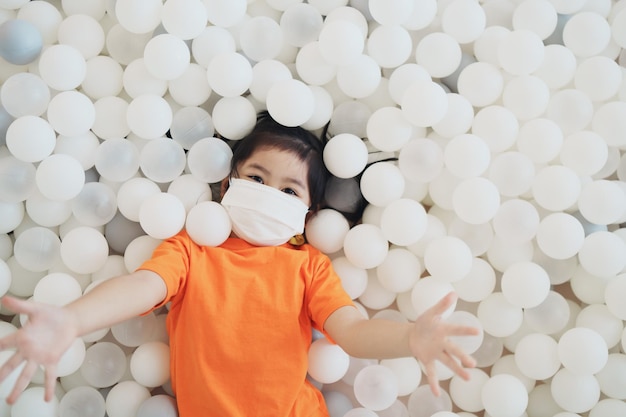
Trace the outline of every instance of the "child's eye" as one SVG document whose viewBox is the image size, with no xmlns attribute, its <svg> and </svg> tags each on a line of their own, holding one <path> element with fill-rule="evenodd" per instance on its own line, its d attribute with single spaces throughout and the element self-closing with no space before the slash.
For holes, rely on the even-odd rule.
<svg viewBox="0 0 626 417">
<path fill-rule="evenodd" d="M 295 196 L 298 196 L 297 192 L 290 188 L 286 188 L 282 190 L 284 193 Z"/>
<path fill-rule="evenodd" d="M 251 180 L 262 184 L 263 183 L 263 179 L 259 176 L 255 175 L 250 175 L 247 177 L 251 179 Z"/>
</svg>

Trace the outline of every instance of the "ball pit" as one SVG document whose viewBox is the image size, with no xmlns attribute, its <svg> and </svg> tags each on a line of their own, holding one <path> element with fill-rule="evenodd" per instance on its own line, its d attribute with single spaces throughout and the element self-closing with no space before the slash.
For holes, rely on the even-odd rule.
<svg viewBox="0 0 626 417">
<path fill-rule="evenodd" d="M 345 288 L 364 314 L 411 321 L 452 288 L 460 297 L 443 319 L 480 326 L 481 336 L 466 341 L 478 363 L 467 382 L 438 367 L 443 395 L 434 398 L 414 358 L 375 361 L 352 358 L 321 336 L 311 344 L 309 377 L 321 389 L 332 417 L 471 417 L 616 416 L 626 413 L 626 308 L 626 156 L 626 0 L 342 0 L 330 1 L 248 0 L 0 1 L 0 293 L 57 305 L 67 304 L 106 278 L 137 268 L 159 242 L 186 227 L 201 245 L 219 245 L 229 234 L 230 224 L 212 189 L 228 174 L 232 151 L 219 136 L 238 141 L 252 128 L 257 110 L 267 109 L 278 122 L 319 132 L 328 124 L 329 142 L 323 158 L 334 177 L 326 195 L 330 205 L 309 221 L 309 241 L 330 256 Z M 170 386 L 164 309 L 79 338 L 60 361 L 60 381 L 53 402 L 43 402 L 42 375 L 38 374 L 13 407 L 0 402 L 0 416 L 176 417 L 175 398 Z M 12 332 L 22 321 L 0 306 L 2 334 Z M 366 207 L 359 222 L 351 223 L 340 212 L 355 211 L 362 197 Z M 7 398 L 16 373 L 0 385 L 0 399 Z"/>
</svg>

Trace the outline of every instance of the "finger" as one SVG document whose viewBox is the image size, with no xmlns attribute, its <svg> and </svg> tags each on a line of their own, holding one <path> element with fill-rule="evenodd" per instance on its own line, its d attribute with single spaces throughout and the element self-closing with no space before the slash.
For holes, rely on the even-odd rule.
<svg viewBox="0 0 626 417">
<path fill-rule="evenodd" d="M 23 357 L 17 353 L 13 354 L 0 368 L 0 381 L 4 381 L 13 371 L 21 365 L 24 361 Z"/>
<path fill-rule="evenodd" d="M 6 400 L 8 404 L 13 404 L 24 390 L 29 384 L 32 378 L 38 367 L 37 363 L 31 362 L 27 362 L 19 377 L 18 377 L 16 381 L 13 389 L 11 393 Z"/>
<path fill-rule="evenodd" d="M 431 313 L 434 315 L 441 315 L 447 311 L 457 300 L 457 295 L 453 292 L 449 292 L 432 307 L 431 308 Z"/>
<path fill-rule="evenodd" d="M 435 362 L 433 361 L 425 365 L 425 370 L 428 382 L 432 392 L 436 397 L 440 397 L 440 389 L 439 382 L 436 370 Z"/>
<path fill-rule="evenodd" d="M 44 384 L 45 390 L 45 395 L 44 397 L 45 401 L 50 401 L 53 399 L 56 382 L 56 365 L 52 364 L 45 367 L 45 380 Z"/>
<path fill-rule="evenodd" d="M 0 339 L 0 350 L 5 350 L 16 347 L 16 332 L 11 332 L 5 336 Z"/>
<path fill-rule="evenodd" d="M 31 314 L 36 309 L 36 305 L 34 303 L 16 298 L 11 296 L 4 296 L 2 299 L 2 305 L 12 311 L 16 313 L 25 314 Z"/>
<path fill-rule="evenodd" d="M 462 367 L 458 361 L 447 352 L 443 352 L 441 356 L 439 357 L 439 361 L 444 365 L 453 371 L 453 372 L 461 377 L 465 380 L 469 380 L 469 373 Z"/>
<path fill-rule="evenodd" d="M 445 349 L 451 356 L 456 357 L 460 361 L 463 366 L 472 368 L 476 366 L 476 360 L 457 345 L 453 343 L 449 343 L 451 344 Z"/>
</svg>

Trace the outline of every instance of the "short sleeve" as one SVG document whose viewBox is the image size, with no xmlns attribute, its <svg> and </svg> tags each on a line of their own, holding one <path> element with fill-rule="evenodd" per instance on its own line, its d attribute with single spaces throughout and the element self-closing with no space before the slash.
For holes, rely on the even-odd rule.
<svg viewBox="0 0 626 417">
<path fill-rule="evenodd" d="M 167 294 L 164 300 L 158 305 L 154 307 L 156 309 L 166 304 L 175 296 L 184 290 L 187 279 L 189 269 L 190 253 L 191 248 L 189 237 L 184 231 L 174 236 L 165 240 L 158 245 L 153 252 L 152 257 L 144 262 L 138 269 L 143 270 L 149 270 L 158 274 L 165 282 L 167 289 Z"/>
<path fill-rule="evenodd" d="M 352 300 L 343 287 L 340 278 L 334 270 L 331 263 L 330 259 L 322 254 L 316 257 L 316 267 L 312 269 L 312 275 L 309 280 L 306 291 L 305 301 L 314 327 L 330 339 L 329 335 L 323 329 L 325 322 L 332 313 L 338 309 L 345 306 L 355 306 Z"/>
</svg>

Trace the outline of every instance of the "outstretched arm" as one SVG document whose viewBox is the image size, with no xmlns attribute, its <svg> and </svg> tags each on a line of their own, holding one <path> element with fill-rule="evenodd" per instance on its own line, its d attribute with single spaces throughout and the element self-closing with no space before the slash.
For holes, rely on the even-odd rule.
<svg viewBox="0 0 626 417">
<path fill-rule="evenodd" d="M 415 356 L 424 366 L 431 389 L 435 395 L 439 395 L 439 384 L 436 372 L 436 360 L 441 362 L 466 380 L 470 376 L 464 368 L 475 366 L 475 361 L 458 346 L 449 340 L 449 336 L 466 336 L 479 334 L 479 329 L 448 323 L 441 319 L 442 314 L 454 303 L 456 296 L 451 292 L 431 308 L 418 317 L 414 323 L 401 323 L 388 320 L 366 319 L 354 307 L 342 307 L 329 316 L 325 324 L 325 330 L 350 356 L 381 359 Z"/>
<path fill-rule="evenodd" d="M 45 370 L 45 400 L 52 399 L 57 375 L 56 368 L 58 361 L 76 338 L 102 328 L 108 327 L 146 312 L 163 300 L 166 294 L 166 288 L 164 282 L 155 272 L 141 270 L 136 272 L 107 280 L 77 300 L 63 307 L 58 307 L 21 300 L 11 297 L 4 297 L 2 301 L 3 305 L 16 313 L 28 316 L 28 320 L 20 329 L 0 339 L 0 350 L 14 349 L 15 353 L 0 368 L 0 381 L 4 380 L 12 371 L 25 363 L 12 391 L 7 399 L 7 403 L 13 403 L 28 384 L 39 366 L 43 366 Z"/>
</svg>

